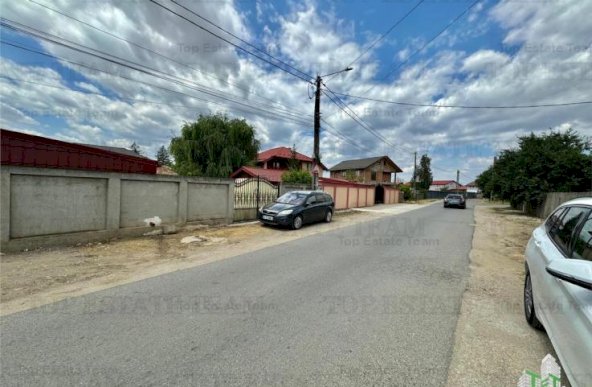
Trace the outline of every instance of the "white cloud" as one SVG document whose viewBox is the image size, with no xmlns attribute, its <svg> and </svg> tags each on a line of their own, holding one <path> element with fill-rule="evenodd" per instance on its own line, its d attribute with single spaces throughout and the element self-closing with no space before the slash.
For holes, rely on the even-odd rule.
<svg viewBox="0 0 592 387">
<path fill-rule="evenodd" d="M 246 55 L 148 2 L 118 2 L 104 3 L 57 0 L 50 5 L 106 30 L 172 58 L 173 62 L 26 2 L 3 3 L 3 16 L 195 83 L 193 89 L 113 65 L 85 55 L 46 43 L 42 45 L 47 52 L 143 82 L 148 85 L 67 64 L 20 65 L 3 57 L 0 68 L 3 76 L 36 82 L 25 84 L 2 80 L 2 126 L 10 128 L 33 130 L 74 141 L 123 146 L 137 142 L 150 156 L 195 115 L 219 111 L 245 118 L 254 125 L 265 147 L 296 144 L 301 152 L 311 154 L 313 101 L 308 98 L 306 83 Z M 376 47 L 355 64 L 355 70 L 329 79 L 327 83 L 332 90 L 381 99 L 412 102 L 470 105 L 508 105 L 589 100 L 592 88 L 590 39 L 592 27 L 586 18 L 592 13 L 592 3 L 575 1 L 523 2 L 501 1 L 486 14 L 486 7 L 477 6 L 459 26 L 435 42 L 435 54 L 410 63 L 385 82 L 375 81 L 379 67 Z M 413 150 L 447 156 L 434 158 L 440 168 L 478 173 L 496 151 L 515 144 L 517 136 L 533 131 L 570 127 L 591 136 L 592 110 L 587 106 L 523 110 L 471 110 L 404 107 L 350 99 L 347 104 L 369 125 L 397 147 L 386 146 L 322 96 L 322 116 L 337 130 L 355 141 L 364 151 L 323 131 L 321 149 L 324 160 L 329 166 L 344 158 L 365 157 L 378 152 L 390 154 L 398 164 L 410 166 Z M 356 42 L 359 32 L 351 21 L 339 19 L 334 11 L 322 11 L 313 0 L 292 4 L 289 13 L 279 15 L 271 3 L 258 2 L 256 9 L 260 22 L 270 23 L 261 28 L 261 46 L 311 75 L 332 72 L 350 63 L 375 36 L 363 31 L 365 43 Z M 247 20 L 232 2 L 186 2 L 187 6 L 249 41 L 258 41 Z M 455 48 L 457 43 L 482 33 L 493 23 L 503 30 L 498 50 L 487 49 L 465 52 Z M 405 58 L 425 41 L 425 36 L 398 42 L 391 56 Z M 95 93 L 108 92 L 108 97 L 41 86 L 39 82 L 67 88 L 72 85 Z M 52 115 L 64 121 L 55 128 L 44 127 L 43 115 Z M 254 110 L 201 91 L 222 91 L 224 97 L 254 106 Z M 434 170 L 436 178 L 448 176 L 448 172 Z M 63 73 L 62 65 L 71 69 Z"/>
</svg>

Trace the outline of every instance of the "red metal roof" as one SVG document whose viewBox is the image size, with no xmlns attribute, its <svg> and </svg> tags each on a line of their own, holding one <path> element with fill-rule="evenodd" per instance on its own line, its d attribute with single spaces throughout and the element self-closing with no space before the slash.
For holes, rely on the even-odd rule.
<svg viewBox="0 0 592 387">
<path fill-rule="evenodd" d="M 245 174 L 252 177 L 256 177 L 259 176 L 268 180 L 271 182 L 277 183 L 281 182 L 281 177 L 288 170 L 269 169 L 259 168 L 257 167 L 243 166 L 229 176 L 232 178 L 240 177 L 241 174 Z"/>
<path fill-rule="evenodd" d="M 319 177 L 319 184 L 323 185 L 324 184 L 331 184 L 347 186 L 363 186 L 365 187 L 372 186 L 375 184 L 367 183 L 353 182 L 345 179 L 335 178 L 333 178 Z"/>
<path fill-rule="evenodd" d="M 446 185 L 452 183 L 457 183 L 453 180 L 433 180 L 431 185 Z"/>
<path fill-rule="evenodd" d="M 103 171 L 131 173 L 155 174 L 158 165 L 156 161 L 144 157 L 128 155 L 87 145 L 76 144 L 4 129 L 0 129 L 1 157 L 1 164 L 44 168 L 77 169 L 97 171 Z"/>
<path fill-rule="evenodd" d="M 278 147 L 266 150 L 258 153 L 257 161 L 264 162 L 274 157 L 284 158 L 289 159 L 292 157 L 292 149 L 285 147 Z M 312 158 L 300 153 L 296 152 L 296 159 L 301 161 L 312 162 Z"/>
</svg>

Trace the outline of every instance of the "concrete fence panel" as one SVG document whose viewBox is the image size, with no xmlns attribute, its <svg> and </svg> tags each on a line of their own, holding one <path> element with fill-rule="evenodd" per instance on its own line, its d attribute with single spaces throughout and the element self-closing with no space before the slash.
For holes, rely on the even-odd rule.
<svg viewBox="0 0 592 387">
<path fill-rule="evenodd" d="M 224 218 L 229 211 L 230 201 L 224 199 L 231 195 L 229 184 L 194 183 L 187 183 L 187 201 L 188 205 L 187 214 L 187 220 L 192 221 L 207 220 Z"/>
<path fill-rule="evenodd" d="M 336 209 L 343 209 L 348 208 L 347 196 L 348 194 L 348 188 L 346 187 L 336 187 L 336 194 L 334 198 Z"/>
<path fill-rule="evenodd" d="M 120 228 L 130 227 L 147 226 L 145 219 L 158 216 L 163 223 L 177 223 L 178 219 L 179 182 L 154 181 L 121 180 Z"/>
<path fill-rule="evenodd" d="M 366 206 L 373 206 L 375 203 L 375 191 L 376 193 L 375 187 L 369 187 L 368 189 L 367 187 L 367 192 L 368 198 Z"/>
<path fill-rule="evenodd" d="M 349 208 L 359 207 L 358 194 L 359 189 L 357 188 L 349 188 Z"/>
<path fill-rule="evenodd" d="M 10 226 L 10 238 L 16 238 L 84 231 L 102 230 L 106 228 L 106 209 L 107 179 L 25 175 L 14 175 L 10 182 L 10 217 L 13 221 Z M 71 194 L 76 191 L 76 195 Z"/>
</svg>

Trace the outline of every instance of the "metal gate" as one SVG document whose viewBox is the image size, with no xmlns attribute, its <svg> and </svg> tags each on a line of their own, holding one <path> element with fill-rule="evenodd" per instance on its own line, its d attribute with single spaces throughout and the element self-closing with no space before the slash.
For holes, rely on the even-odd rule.
<svg viewBox="0 0 592 387">
<path fill-rule="evenodd" d="M 258 176 L 251 178 L 241 178 L 235 179 L 234 198 L 234 209 L 257 209 L 264 205 L 272 202 L 279 197 L 280 186 L 275 184 L 264 178 Z"/>
</svg>

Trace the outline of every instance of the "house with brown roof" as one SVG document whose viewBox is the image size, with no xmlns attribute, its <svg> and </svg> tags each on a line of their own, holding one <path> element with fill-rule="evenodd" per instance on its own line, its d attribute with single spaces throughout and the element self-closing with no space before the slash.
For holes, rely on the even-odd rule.
<svg viewBox="0 0 592 387">
<path fill-rule="evenodd" d="M 395 162 L 386 156 L 380 156 L 368 158 L 342 161 L 330 169 L 330 174 L 331 178 L 342 179 L 354 177 L 356 181 L 363 183 L 380 184 L 391 184 L 393 181 L 393 174 L 403 172 L 402 170 Z"/>
<path fill-rule="evenodd" d="M 292 149 L 288 147 L 278 147 L 259 152 L 255 166 L 243 166 L 230 175 L 231 178 L 235 178 L 262 177 L 274 183 L 281 183 L 281 177 L 285 172 L 289 170 L 290 161 L 292 158 Z M 313 159 L 310 157 L 295 151 L 295 159 L 297 160 L 299 169 L 312 172 Z M 316 169 L 320 177 L 322 172 L 328 169 L 320 162 Z"/>
</svg>

